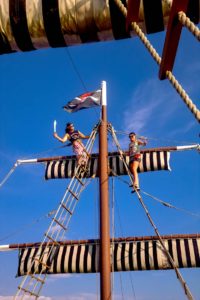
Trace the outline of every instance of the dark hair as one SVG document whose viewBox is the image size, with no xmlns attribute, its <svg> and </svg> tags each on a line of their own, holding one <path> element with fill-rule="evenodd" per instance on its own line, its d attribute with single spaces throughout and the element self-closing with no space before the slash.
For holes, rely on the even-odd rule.
<svg viewBox="0 0 200 300">
<path fill-rule="evenodd" d="M 68 133 L 69 131 L 69 126 L 73 125 L 73 123 L 67 123 L 66 125 L 65 132 Z"/>
<path fill-rule="evenodd" d="M 131 135 L 136 135 L 135 132 L 130 132 L 129 134 L 129 138 Z"/>
</svg>

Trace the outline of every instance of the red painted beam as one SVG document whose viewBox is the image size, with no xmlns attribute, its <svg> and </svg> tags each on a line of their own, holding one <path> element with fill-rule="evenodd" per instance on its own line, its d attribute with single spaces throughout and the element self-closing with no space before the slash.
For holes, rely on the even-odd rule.
<svg viewBox="0 0 200 300">
<path fill-rule="evenodd" d="M 132 22 L 138 22 L 139 20 L 139 14 L 140 0 L 128 0 L 127 16 L 126 23 L 126 29 L 128 33 L 130 30 L 130 26 Z"/>
<path fill-rule="evenodd" d="M 188 8 L 189 0 L 174 0 L 172 6 L 169 18 L 165 42 L 162 55 L 162 59 L 159 72 L 159 78 L 162 80 L 166 78 L 166 71 L 172 71 L 175 59 L 178 46 L 182 28 L 182 24 L 178 21 L 178 12 L 182 11 L 186 13 Z"/>
</svg>

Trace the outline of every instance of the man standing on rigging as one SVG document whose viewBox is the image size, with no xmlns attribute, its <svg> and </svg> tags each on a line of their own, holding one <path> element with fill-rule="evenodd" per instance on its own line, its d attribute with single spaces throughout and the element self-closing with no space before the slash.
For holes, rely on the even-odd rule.
<svg viewBox="0 0 200 300">
<path fill-rule="evenodd" d="M 147 142 L 144 138 L 137 139 L 136 134 L 133 132 L 132 131 L 129 135 L 130 140 L 129 147 L 129 166 L 131 173 L 133 176 L 133 183 L 134 189 L 138 191 L 140 190 L 139 183 L 138 172 L 137 172 L 139 165 L 141 161 L 140 145 L 145 146 L 146 146 Z"/>
<path fill-rule="evenodd" d="M 62 138 L 58 136 L 59 135 L 55 132 L 54 132 L 53 136 L 61 142 L 64 143 L 67 141 L 69 141 L 72 143 L 73 151 L 76 155 L 77 159 L 77 163 L 80 165 L 85 165 L 89 156 L 89 154 L 86 150 L 85 147 L 82 142 L 81 139 L 87 139 L 91 136 L 86 136 L 82 133 L 79 131 L 74 129 L 74 125 L 71 123 L 67 123 L 66 126 L 65 130 L 65 134 Z"/>
</svg>

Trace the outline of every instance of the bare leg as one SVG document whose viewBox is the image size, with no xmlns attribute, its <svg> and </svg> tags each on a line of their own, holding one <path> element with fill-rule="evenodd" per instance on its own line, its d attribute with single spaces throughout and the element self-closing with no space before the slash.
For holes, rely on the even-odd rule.
<svg viewBox="0 0 200 300">
<path fill-rule="evenodd" d="M 140 187 L 139 186 L 139 181 L 138 174 L 137 170 L 139 166 L 139 162 L 137 161 L 133 161 L 130 166 L 130 170 L 133 176 L 133 178 L 134 186 Z"/>
<path fill-rule="evenodd" d="M 82 159 L 81 155 L 77 155 L 76 158 L 77 160 L 77 164 L 80 165 L 81 165 L 81 161 Z"/>
<path fill-rule="evenodd" d="M 77 164 L 81 166 L 86 165 L 87 161 L 87 159 L 89 156 L 89 155 L 86 150 L 84 146 L 81 141 L 77 140 L 73 143 L 73 150 L 76 155 L 77 163 Z"/>
<path fill-rule="evenodd" d="M 80 166 L 80 167 L 82 171 L 86 171 L 87 161 L 88 160 L 85 153 L 81 154 L 83 155 L 77 155 L 77 165 Z"/>
</svg>

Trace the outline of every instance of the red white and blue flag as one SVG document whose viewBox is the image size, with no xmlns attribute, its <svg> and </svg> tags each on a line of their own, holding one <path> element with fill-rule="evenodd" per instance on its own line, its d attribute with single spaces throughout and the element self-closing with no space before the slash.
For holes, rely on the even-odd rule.
<svg viewBox="0 0 200 300">
<path fill-rule="evenodd" d="M 101 105 L 100 104 L 101 94 L 101 90 L 96 90 L 96 91 L 85 93 L 81 95 L 76 97 L 72 100 L 70 101 L 63 107 L 64 109 L 65 110 L 70 113 L 79 111 L 79 110 L 93 107 Z"/>
</svg>

